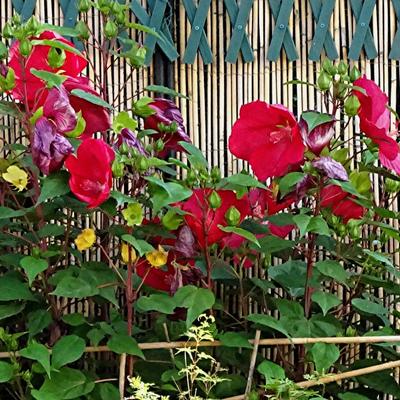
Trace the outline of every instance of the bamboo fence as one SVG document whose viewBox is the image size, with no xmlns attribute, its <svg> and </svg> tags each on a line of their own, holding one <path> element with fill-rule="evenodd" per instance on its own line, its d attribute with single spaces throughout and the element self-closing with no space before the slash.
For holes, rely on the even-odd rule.
<svg viewBox="0 0 400 400">
<path fill-rule="evenodd" d="M 129 69 L 123 62 L 118 62 L 109 73 L 110 97 L 119 99 L 119 109 L 129 107 L 133 96 L 149 84 L 160 84 L 172 87 L 190 98 L 177 100 L 193 142 L 204 152 L 211 165 L 218 165 L 224 175 L 240 171 L 243 166 L 243 161 L 234 160 L 227 147 L 228 139 L 232 125 L 237 118 L 240 106 L 247 102 L 258 99 L 273 103 L 283 103 L 297 115 L 303 110 L 318 108 L 322 105 L 320 95 L 310 86 L 291 86 L 284 83 L 295 79 L 315 83 L 320 64 L 309 60 L 307 55 L 316 29 L 309 0 L 295 0 L 289 20 L 289 26 L 299 57 L 296 61 L 289 61 L 283 49 L 279 60 L 272 62 L 267 60 L 267 53 L 275 24 L 268 0 L 254 0 L 246 29 L 254 55 L 254 62 L 244 63 L 240 54 L 236 64 L 226 63 L 225 58 L 232 30 L 231 22 L 224 4 L 223 0 L 212 0 L 205 27 L 205 31 L 213 54 L 213 62 L 206 65 L 198 54 L 193 64 L 185 64 L 182 58 L 192 29 L 181 0 L 169 0 L 169 17 L 167 22 L 171 30 L 180 58 L 174 62 L 169 62 L 159 51 L 154 55 L 153 62 L 149 67 L 135 72 L 126 80 Z M 358 62 L 351 62 L 372 78 L 388 93 L 391 105 L 398 110 L 400 106 L 399 61 L 389 59 L 389 53 L 398 25 L 392 0 L 377 0 L 371 20 L 371 29 L 378 54 L 375 59 L 368 61 L 363 50 Z M 330 29 L 341 59 L 347 60 L 349 49 L 356 27 L 356 23 L 350 7 L 350 0 L 336 0 L 330 23 Z M 319 340 L 329 343 L 353 344 L 349 354 L 349 359 L 356 357 L 360 344 L 377 343 L 383 339 L 378 337 L 358 338 L 316 338 L 260 339 L 258 346 L 289 346 L 302 343 L 315 343 Z M 34 14 L 43 21 L 61 25 L 65 22 L 58 0 L 37 0 Z M 0 0 L 0 29 L 13 13 L 11 0 Z M 141 349 L 158 348 L 171 349 L 187 345 L 186 342 L 163 342 L 158 344 L 146 343 L 140 345 Z M 387 250 L 394 254 L 394 264 L 400 265 L 399 243 L 391 239 Z M 354 127 L 349 126 L 343 138 L 353 144 L 352 153 L 356 153 L 358 145 L 354 139 Z M 221 289 L 225 304 L 231 304 L 233 314 L 238 310 L 236 298 Z M 95 50 L 88 55 L 97 71 L 101 69 L 101 59 Z M 98 35 L 100 23 L 99 16 L 95 14 L 90 17 L 91 29 Z M 75 310 L 90 315 L 96 311 L 79 302 Z M 104 346 L 86 348 L 87 352 L 105 352 L 109 350 Z M 257 269 L 244 272 L 252 276 L 262 276 L 262 271 Z M 376 178 L 373 183 L 377 200 L 380 181 Z M 15 133 L 5 130 L 3 134 L 7 140 L 11 140 Z M 383 301 L 388 304 L 394 301 L 394 296 L 387 296 Z M 383 288 L 374 294 L 384 299 Z M 123 82 L 126 88 L 120 93 L 116 90 Z M 345 300 L 347 293 L 339 290 L 338 295 Z M 393 203 L 392 209 L 399 212 L 399 203 Z M 257 312 L 256 305 L 250 304 L 250 312 Z M 220 342 L 216 341 L 204 345 L 219 346 Z M 271 355 L 275 351 L 272 347 L 264 354 Z M 391 336 L 383 341 L 399 341 Z M 394 228 L 399 228 L 398 221 L 392 221 Z M 6 353 L 0 353 L 0 358 L 7 357 Z M 139 1 L 146 7 L 146 0 Z M 396 304 L 397 310 L 400 311 L 400 304 Z"/>
</svg>

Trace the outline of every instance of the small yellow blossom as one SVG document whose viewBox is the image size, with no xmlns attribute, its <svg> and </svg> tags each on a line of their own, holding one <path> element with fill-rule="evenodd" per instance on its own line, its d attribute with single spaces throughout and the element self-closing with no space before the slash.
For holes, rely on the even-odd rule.
<svg viewBox="0 0 400 400">
<path fill-rule="evenodd" d="M 146 256 L 147 261 L 151 264 L 152 267 L 156 267 L 157 268 L 162 266 L 166 264 L 168 257 L 168 252 L 164 250 L 164 248 L 160 245 L 159 245 L 157 250 L 152 251 L 147 253 Z"/>
<path fill-rule="evenodd" d="M 96 239 L 96 235 L 94 230 L 90 228 L 86 228 L 88 229 L 83 229 L 81 233 L 79 234 L 75 240 L 75 243 L 79 251 L 83 251 L 89 249 L 95 243 Z"/>
<path fill-rule="evenodd" d="M 136 260 L 137 256 L 134 248 L 125 243 L 122 243 L 121 248 L 121 258 L 123 262 L 123 263 L 128 264 L 129 262 L 133 262 Z"/>
<path fill-rule="evenodd" d="M 13 165 L 8 167 L 6 172 L 2 174 L 3 179 L 8 182 L 15 186 L 15 188 L 21 191 L 26 188 L 28 181 L 28 176 L 26 172 L 18 167 L 18 166 Z"/>
</svg>

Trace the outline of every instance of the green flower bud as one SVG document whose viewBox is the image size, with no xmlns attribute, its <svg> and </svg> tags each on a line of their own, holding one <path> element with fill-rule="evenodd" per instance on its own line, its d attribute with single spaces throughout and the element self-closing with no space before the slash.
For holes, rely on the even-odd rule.
<svg viewBox="0 0 400 400">
<path fill-rule="evenodd" d="M 81 21 L 78 21 L 75 27 L 75 28 L 78 33 L 80 38 L 86 40 L 90 37 L 90 33 L 89 29 L 87 25 L 84 21 L 80 20 Z"/>
<path fill-rule="evenodd" d="M 330 59 L 326 58 L 327 59 L 324 59 L 322 66 L 323 69 L 328 75 L 333 76 L 337 73 L 337 69 L 334 65 L 332 61 Z"/>
<path fill-rule="evenodd" d="M 361 104 L 360 103 L 357 96 L 353 95 L 350 95 L 346 100 L 344 104 L 344 110 L 347 116 L 348 115 L 349 117 L 353 117 L 357 115 Z"/>
<path fill-rule="evenodd" d="M 317 82 L 318 86 L 321 91 L 326 91 L 330 88 L 332 81 L 331 77 L 326 72 L 322 71 L 319 76 Z"/>
<path fill-rule="evenodd" d="M 118 23 L 116 24 L 122 25 L 124 24 L 126 19 L 125 13 L 126 12 L 122 11 L 115 14 L 115 21 Z"/>
<path fill-rule="evenodd" d="M 342 224 L 341 224 L 337 226 L 337 228 L 339 236 L 345 236 L 347 231 L 346 226 Z"/>
<path fill-rule="evenodd" d="M 221 172 L 219 168 L 217 167 L 213 167 L 210 174 L 211 177 L 213 182 L 216 183 L 218 183 L 221 179 Z"/>
<path fill-rule="evenodd" d="M 340 62 L 337 68 L 339 74 L 343 76 L 344 75 L 346 75 L 348 70 L 348 66 L 344 61 L 340 61 Z"/>
<path fill-rule="evenodd" d="M 15 74 L 13 69 L 12 68 L 8 68 L 6 76 L 4 78 L 0 73 L 0 89 L 3 91 L 7 91 L 12 90 L 15 86 Z"/>
<path fill-rule="evenodd" d="M 350 326 L 349 325 L 346 329 L 345 334 L 345 336 L 350 337 L 357 336 L 357 330 L 354 328 Z"/>
<path fill-rule="evenodd" d="M 124 173 L 124 164 L 115 159 L 112 164 L 112 172 L 114 177 L 118 178 L 123 177 Z"/>
<path fill-rule="evenodd" d="M 225 214 L 225 219 L 228 225 L 230 226 L 234 226 L 238 225 L 240 221 L 241 215 L 239 211 L 235 206 L 231 206 L 227 211 Z"/>
<path fill-rule="evenodd" d="M 349 229 L 349 233 L 350 237 L 354 240 L 359 239 L 361 236 L 361 230 L 359 226 L 354 226 Z"/>
<path fill-rule="evenodd" d="M 208 171 L 206 169 L 202 168 L 203 169 L 199 170 L 199 176 L 201 180 L 205 182 L 208 181 L 209 177 Z"/>
<path fill-rule="evenodd" d="M 49 65 L 53 68 L 60 68 L 64 65 L 66 58 L 66 54 L 64 50 L 52 47 L 49 51 L 48 56 L 48 61 Z"/>
<path fill-rule="evenodd" d="M 179 227 L 183 220 L 182 216 L 177 214 L 172 210 L 168 210 L 166 214 L 162 217 L 162 223 L 165 228 L 169 230 L 175 230 Z"/>
<path fill-rule="evenodd" d="M 40 258 L 41 254 L 41 252 L 40 248 L 36 247 L 35 246 L 32 250 L 32 256 L 36 258 Z"/>
<path fill-rule="evenodd" d="M 391 193 L 397 193 L 400 189 L 400 181 L 397 181 L 390 178 L 386 178 L 385 180 L 385 184 L 386 192 Z"/>
<path fill-rule="evenodd" d="M 130 149 L 126 142 L 122 142 L 121 147 L 120 145 L 119 150 L 120 154 L 127 155 L 129 154 L 130 150 Z"/>
<path fill-rule="evenodd" d="M 3 42 L 0 41 L 0 60 L 4 59 L 8 57 L 8 50 L 6 46 Z"/>
<path fill-rule="evenodd" d="M 14 30 L 13 29 L 10 23 L 7 22 L 4 26 L 2 33 L 2 36 L 7 39 L 9 39 L 13 37 Z"/>
<path fill-rule="evenodd" d="M 215 190 L 209 195 L 208 200 L 209 204 L 212 209 L 217 209 L 221 206 L 222 202 L 221 198 L 218 193 Z"/>
<path fill-rule="evenodd" d="M 26 23 L 25 28 L 29 36 L 33 36 L 37 34 L 40 27 L 40 23 L 39 22 L 36 18 L 35 16 L 31 16 L 27 22 Z"/>
<path fill-rule="evenodd" d="M 110 20 L 108 20 L 105 26 L 104 30 L 105 36 L 109 39 L 111 39 L 116 37 L 118 33 L 118 28 L 114 21 Z"/>
<path fill-rule="evenodd" d="M 361 73 L 360 72 L 356 66 L 354 66 L 351 70 L 349 75 L 351 82 L 353 82 L 357 80 L 357 79 L 361 77 Z"/>
<path fill-rule="evenodd" d="M 188 185 L 191 186 L 197 181 L 197 177 L 196 173 L 192 170 L 189 170 L 187 174 L 187 176 L 186 180 Z"/>
<path fill-rule="evenodd" d="M 79 11 L 85 13 L 83 12 L 88 12 L 91 6 L 91 1 L 89 0 L 80 0 L 78 5 L 78 9 Z"/>
<path fill-rule="evenodd" d="M 22 21 L 20 14 L 14 14 L 12 18 L 12 23 L 16 25 L 20 25 Z"/>
<path fill-rule="evenodd" d="M 149 166 L 149 165 L 148 161 L 146 157 L 140 157 L 137 163 L 137 169 L 141 172 L 146 172 L 148 170 Z"/>
<path fill-rule="evenodd" d="M 345 96 L 347 89 L 346 85 L 342 82 L 340 81 L 335 83 L 333 87 L 333 96 L 338 98 L 342 98 Z"/>
<path fill-rule="evenodd" d="M 20 41 L 19 50 L 20 50 L 20 54 L 24 57 L 28 57 L 30 54 L 32 50 L 32 44 L 29 39 L 24 39 Z"/>
<path fill-rule="evenodd" d="M 164 143 L 162 139 L 158 139 L 154 144 L 154 150 L 157 152 L 159 152 L 163 150 L 164 148 Z"/>
</svg>

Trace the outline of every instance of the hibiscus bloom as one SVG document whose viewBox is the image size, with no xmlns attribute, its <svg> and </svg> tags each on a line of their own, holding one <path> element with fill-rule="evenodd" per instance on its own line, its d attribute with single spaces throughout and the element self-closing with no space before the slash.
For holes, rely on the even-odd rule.
<svg viewBox="0 0 400 400">
<path fill-rule="evenodd" d="M 26 59 L 23 65 L 23 58 L 20 53 L 19 48 L 19 42 L 15 41 L 10 49 L 10 56 L 9 67 L 13 68 L 15 75 L 15 86 L 12 92 L 13 97 L 21 101 L 25 99 L 28 103 L 30 107 L 43 103 L 46 96 L 45 90 L 45 82 L 32 74 L 30 69 L 34 69 L 56 73 L 63 71 L 63 75 L 71 77 L 76 77 L 87 67 L 87 62 L 83 56 L 78 55 L 67 50 L 65 52 L 66 56 L 64 64 L 58 68 L 54 68 L 49 65 L 48 56 L 51 47 L 47 45 L 34 45 L 31 53 Z M 51 31 L 44 31 L 35 39 L 42 40 L 57 41 L 68 45 L 74 47 L 72 43 L 56 33 Z"/>
<path fill-rule="evenodd" d="M 374 82 L 363 76 L 354 82 L 355 86 L 363 89 L 362 91 L 358 90 L 354 90 L 354 95 L 356 95 L 360 102 L 359 116 L 360 120 L 360 128 L 372 141 L 378 145 L 379 149 L 379 159 L 384 166 L 400 174 L 400 150 L 399 145 L 396 141 L 390 134 L 390 111 L 388 108 L 388 97 Z"/>
<path fill-rule="evenodd" d="M 71 190 L 78 199 L 88 204 L 88 208 L 95 208 L 104 202 L 109 196 L 112 184 L 112 175 L 111 164 L 114 159 L 115 154 L 111 147 L 106 144 L 103 140 L 97 139 L 87 139 L 81 143 L 77 151 L 77 156 L 73 155 L 69 155 L 65 161 L 65 165 L 71 175 L 69 182 Z"/>
<path fill-rule="evenodd" d="M 147 105 L 156 112 L 144 119 L 144 125 L 145 129 L 152 129 L 161 133 L 151 136 L 156 140 L 161 138 L 164 142 L 164 148 L 158 155 L 161 157 L 165 157 L 171 151 L 181 151 L 182 149 L 178 142 L 182 141 L 191 143 L 191 141 L 185 130 L 181 113 L 178 107 L 170 100 L 161 98 L 157 98 L 152 102 Z M 168 127 L 174 122 L 176 125 L 176 132 L 162 132 L 160 129 L 160 123 Z"/>
<path fill-rule="evenodd" d="M 232 153 L 239 158 L 248 161 L 257 177 L 261 180 L 274 177 L 279 177 L 298 168 L 303 161 L 305 147 L 302 140 L 299 127 L 293 114 L 283 106 L 279 105 L 270 105 L 260 100 L 241 106 L 240 117 L 233 126 L 231 135 L 229 139 L 229 148 Z"/>
<path fill-rule="evenodd" d="M 227 226 L 226 215 L 227 211 L 232 207 L 236 208 L 240 214 L 239 223 L 249 214 L 249 205 L 247 197 L 237 199 L 236 195 L 233 191 L 227 190 L 220 190 L 216 191 L 221 199 L 221 206 L 215 209 L 211 208 L 208 199 L 213 189 L 195 189 L 191 197 L 183 203 L 181 205 L 182 210 L 188 213 L 184 217 L 186 223 L 190 228 L 200 247 L 203 248 L 219 241 L 225 236 L 230 235 L 221 230 L 217 225 Z"/>
<path fill-rule="evenodd" d="M 321 194 L 321 201 L 320 205 L 324 208 L 331 208 L 333 214 L 342 218 L 345 224 L 351 219 L 361 219 L 366 211 L 362 206 L 358 204 L 354 201 L 355 197 L 341 189 L 338 185 L 328 185 L 322 189 Z"/>
</svg>

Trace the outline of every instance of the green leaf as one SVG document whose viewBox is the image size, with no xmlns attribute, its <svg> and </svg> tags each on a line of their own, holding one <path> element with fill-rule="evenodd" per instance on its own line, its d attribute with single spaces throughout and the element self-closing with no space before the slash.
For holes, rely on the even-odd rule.
<svg viewBox="0 0 400 400">
<path fill-rule="evenodd" d="M 207 169 L 208 165 L 208 163 L 202 152 L 195 146 L 193 144 L 182 141 L 180 141 L 179 144 L 182 148 L 183 147 L 188 154 L 188 159 L 190 162 L 191 166 L 195 169 L 199 170 L 203 168 Z"/>
<path fill-rule="evenodd" d="M 31 359 L 39 362 L 47 373 L 48 377 L 50 377 L 50 352 L 45 346 L 34 341 L 33 341 L 28 344 L 28 346 L 20 351 L 20 355 L 25 358 Z"/>
<path fill-rule="evenodd" d="M 309 351 L 315 363 L 316 369 L 319 373 L 327 373 L 330 367 L 338 360 L 340 356 L 340 352 L 337 346 L 333 344 L 321 343 L 315 343 Z"/>
<path fill-rule="evenodd" d="M 103 400 L 120 400 L 120 396 L 119 391 L 115 386 L 110 383 L 102 383 L 99 385 L 99 389 L 100 399 Z"/>
<path fill-rule="evenodd" d="M 295 244 L 295 242 L 291 240 L 286 240 L 276 236 L 272 235 L 267 235 L 258 239 L 260 248 L 255 246 L 251 246 L 251 248 L 258 251 L 262 251 L 263 253 L 270 254 L 293 248 Z"/>
<path fill-rule="evenodd" d="M 145 87 L 144 90 L 147 91 L 155 92 L 167 95 L 173 97 L 179 97 L 188 99 L 188 97 L 178 92 L 173 89 L 160 85 L 149 85 Z"/>
<path fill-rule="evenodd" d="M 281 333 L 287 337 L 290 337 L 288 332 L 283 326 L 280 321 L 277 320 L 273 317 L 268 315 L 262 314 L 251 314 L 246 318 L 250 321 L 259 325 L 267 327 L 277 331 Z"/>
<path fill-rule="evenodd" d="M 81 338 L 75 335 L 68 335 L 70 336 L 65 336 L 60 339 L 56 343 L 53 347 L 52 356 L 52 367 L 56 369 L 80 359 L 84 352 L 85 348 L 85 341 Z"/>
<path fill-rule="evenodd" d="M 340 299 L 335 295 L 330 293 L 319 291 L 312 293 L 312 300 L 319 305 L 323 312 L 323 315 L 326 315 L 329 310 L 337 306 L 342 303 Z"/>
<path fill-rule="evenodd" d="M 291 172 L 286 175 L 280 179 L 279 184 L 279 190 L 282 196 L 284 196 L 292 191 L 297 183 L 298 183 L 305 177 L 305 173 L 299 172 Z"/>
<path fill-rule="evenodd" d="M 349 177 L 350 182 L 357 191 L 361 194 L 366 195 L 370 192 L 371 186 L 370 176 L 368 171 L 352 171 Z"/>
<path fill-rule="evenodd" d="M 57 33 L 63 36 L 77 37 L 80 35 L 75 28 L 61 26 L 57 25 L 53 25 L 48 23 L 41 23 L 40 31 L 44 31 L 49 30 Z"/>
<path fill-rule="evenodd" d="M 69 174 L 65 171 L 59 171 L 46 177 L 42 180 L 41 187 L 41 193 L 38 199 L 37 204 L 43 203 L 44 201 L 53 199 L 60 196 L 67 194 L 70 190 L 68 183 L 69 178 Z"/>
<path fill-rule="evenodd" d="M 49 88 L 58 87 L 67 79 L 67 76 L 65 76 L 47 71 L 42 70 L 38 70 L 34 68 L 31 68 L 30 71 L 33 75 L 42 80 L 46 82 Z"/>
<path fill-rule="evenodd" d="M 154 251 L 154 247 L 147 242 L 143 240 L 139 239 L 137 239 L 133 236 L 128 234 L 125 234 L 120 238 L 131 245 L 138 251 L 139 255 L 140 256 L 141 256 L 148 252 Z"/>
<path fill-rule="evenodd" d="M 202 288 L 198 288 L 191 285 L 181 287 L 175 294 L 174 299 L 180 307 L 188 308 L 187 314 L 186 323 L 188 329 L 196 319 L 206 310 L 210 309 L 214 305 L 215 301 L 215 296 L 210 290 Z"/>
<path fill-rule="evenodd" d="M 117 202 L 117 208 L 125 203 L 131 204 L 129 203 L 135 203 L 136 201 L 136 199 L 130 196 L 124 194 L 118 191 L 112 190 L 111 193 L 111 197 L 115 199 Z"/>
<path fill-rule="evenodd" d="M 0 301 L 21 300 L 25 300 L 36 301 L 36 299 L 31 292 L 26 284 L 22 282 L 16 278 L 8 275 L 3 275 L 5 276 L 0 276 Z"/>
<path fill-rule="evenodd" d="M 143 359 L 145 358 L 143 353 L 141 349 L 140 349 L 136 340 L 126 334 L 115 334 L 108 340 L 107 345 L 110 349 L 112 351 L 118 354 L 122 354 L 124 353 L 132 355 L 137 356 Z"/>
<path fill-rule="evenodd" d="M 139 309 L 137 310 L 141 312 L 152 311 L 157 311 L 166 314 L 172 314 L 177 306 L 175 299 L 166 294 L 154 294 L 149 296 L 140 296 L 138 300 L 136 301 L 135 306 Z"/>
<path fill-rule="evenodd" d="M 50 311 L 43 309 L 39 309 L 30 313 L 28 318 L 29 338 L 33 338 L 36 334 L 40 333 L 51 324 L 53 320 Z"/>
<path fill-rule="evenodd" d="M 74 313 L 70 314 L 67 314 L 62 317 L 62 320 L 67 324 L 73 326 L 78 326 L 82 325 L 86 323 L 86 320 L 84 316 L 80 313 Z"/>
<path fill-rule="evenodd" d="M 262 375 L 263 375 L 266 381 L 266 384 L 270 383 L 275 380 L 281 380 L 285 379 L 286 374 L 284 369 L 278 365 L 270 361 L 266 360 L 265 359 L 262 363 L 257 366 L 257 371 Z"/>
<path fill-rule="evenodd" d="M 42 272 L 46 270 L 48 268 L 48 264 L 46 260 L 40 258 L 36 258 L 31 256 L 27 256 L 23 258 L 22 258 L 20 262 L 21 267 L 22 267 L 26 274 L 28 278 L 29 284 L 31 286 L 36 277 Z"/>
<path fill-rule="evenodd" d="M 62 50 L 67 51 L 80 56 L 80 57 L 84 58 L 84 57 L 80 51 L 76 48 L 66 43 L 57 40 L 39 39 L 35 39 L 30 42 L 34 46 L 38 45 L 47 46 L 54 48 L 57 48 Z"/>
<path fill-rule="evenodd" d="M 152 194 L 151 200 L 153 205 L 153 209 L 156 214 L 164 207 L 170 204 L 182 201 L 190 197 L 193 191 L 185 187 L 180 184 L 172 182 L 164 182 L 157 179 L 149 179 L 152 177 L 147 177 L 145 178 L 158 186 L 153 185 L 151 190 Z"/>
<path fill-rule="evenodd" d="M 221 225 L 218 225 L 218 228 L 224 232 L 230 233 L 234 233 L 244 238 L 253 243 L 259 247 L 260 247 L 258 240 L 254 234 L 244 229 L 237 227 L 231 226 L 227 226 L 225 227 Z"/>
<path fill-rule="evenodd" d="M 300 231 L 300 235 L 303 236 L 304 236 L 307 231 L 308 225 L 310 222 L 312 217 L 304 214 L 301 214 L 293 216 L 293 220 L 298 227 Z"/>
<path fill-rule="evenodd" d="M 370 400 L 369 398 L 357 393 L 353 392 L 345 392 L 347 393 L 342 393 L 338 394 L 339 399 L 342 400 Z"/>
<path fill-rule="evenodd" d="M 18 109 L 15 103 L 3 100 L 0 100 L 0 115 L 9 115 L 15 117 L 17 117 L 19 113 Z"/>
<path fill-rule="evenodd" d="M 388 309 L 381 304 L 365 299 L 360 298 L 356 298 L 352 300 L 352 305 L 360 311 L 367 314 L 371 315 L 375 315 L 380 317 L 385 316 L 389 313 Z"/>
<path fill-rule="evenodd" d="M 247 337 L 243 334 L 236 332 L 228 332 L 221 334 L 217 337 L 222 343 L 222 345 L 226 347 L 245 348 L 252 349 L 253 345 L 249 343 L 249 341 Z"/>
<path fill-rule="evenodd" d="M 13 378 L 14 374 L 14 370 L 13 366 L 9 363 L 8 362 L 0 361 L 0 383 L 8 382 L 9 381 Z"/>
<path fill-rule="evenodd" d="M 94 382 L 90 380 L 80 371 L 66 367 L 64 367 L 58 372 L 53 371 L 51 379 L 47 378 L 39 390 L 32 390 L 31 395 L 37 400 L 65 400 L 81 398 L 80 396 L 83 396 L 93 391 L 95 384 Z"/>
<path fill-rule="evenodd" d="M 73 89 L 71 92 L 72 95 L 80 98 L 91 103 L 108 109 L 113 110 L 113 107 L 105 101 L 99 96 L 85 91 L 80 89 Z"/>
<path fill-rule="evenodd" d="M 29 211 L 28 209 L 22 210 L 14 210 L 10 208 L 2 206 L 0 206 L 0 220 L 2 219 L 6 219 L 19 217 L 24 215 Z"/>
<path fill-rule="evenodd" d="M 315 268 L 323 275 L 333 279 L 340 283 L 345 285 L 349 275 L 348 273 L 339 262 L 332 260 L 325 260 L 323 261 L 319 261 L 315 264 Z"/>
<path fill-rule="evenodd" d="M 45 226 L 39 229 L 37 233 L 40 238 L 50 237 L 55 237 L 63 235 L 65 232 L 66 228 L 64 225 L 50 224 L 46 224 Z"/>
<path fill-rule="evenodd" d="M 25 307 L 25 303 L 9 303 L 5 304 L 0 304 L 0 320 L 5 319 L 11 316 L 19 314 Z"/>
<path fill-rule="evenodd" d="M 325 123 L 330 122 L 333 120 L 332 116 L 328 114 L 325 114 L 317 112 L 309 111 L 311 112 L 303 112 L 301 116 L 306 122 L 308 127 L 308 131 L 310 132 L 315 128 Z"/>
<path fill-rule="evenodd" d="M 58 284 L 55 289 L 51 294 L 62 297 L 75 298 L 81 298 L 90 297 L 99 294 L 99 290 L 94 286 L 86 281 L 80 278 L 69 276 L 62 279 Z"/>
<path fill-rule="evenodd" d="M 252 176 L 244 173 L 237 173 L 239 174 L 232 175 L 228 177 L 221 180 L 218 185 L 217 188 L 222 188 L 229 184 L 242 186 L 245 187 L 260 188 L 267 189 L 267 187 Z"/>
<path fill-rule="evenodd" d="M 382 254 L 380 253 L 374 252 L 368 249 L 363 249 L 363 252 L 373 259 L 373 260 L 377 261 L 379 265 L 383 264 L 390 273 L 393 274 L 396 278 L 400 278 L 400 271 L 394 266 L 393 262 Z"/>
<path fill-rule="evenodd" d="M 112 126 L 114 131 L 118 133 L 120 133 L 122 129 L 127 128 L 131 130 L 131 131 L 135 131 L 138 125 L 137 121 L 130 117 L 129 113 L 125 111 L 121 111 L 117 115 L 113 120 Z"/>
<path fill-rule="evenodd" d="M 313 216 L 307 227 L 307 231 L 310 232 L 316 233 L 320 235 L 330 236 L 330 232 L 329 227 L 326 221 L 320 216 Z"/>
</svg>

